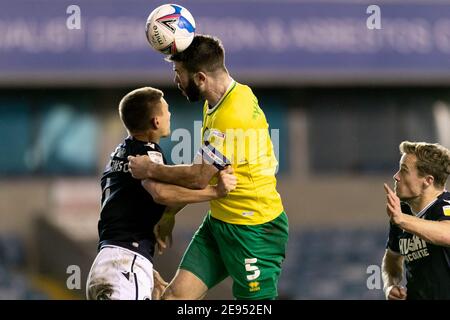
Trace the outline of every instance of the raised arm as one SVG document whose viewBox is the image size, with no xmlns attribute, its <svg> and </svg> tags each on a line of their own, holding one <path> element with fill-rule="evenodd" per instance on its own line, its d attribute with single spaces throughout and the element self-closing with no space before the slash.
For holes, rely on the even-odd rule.
<svg viewBox="0 0 450 320">
<path fill-rule="evenodd" d="M 436 221 L 430 221 L 402 213 L 401 209 L 400 200 L 394 192 L 385 183 L 385 189 L 387 196 L 387 213 L 393 223 L 402 229 L 417 236 L 425 241 L 436 245 L 445 246 L 450 246 L 450 220 Z"/>
<path fill-rule="evenodd" d="M 432 221 L 421 219 L 417 217 L 404 214 L 403 213 L 401 219 L 397 225 L 402 229 L 408 232 L 416 235 L 427 242 L 440 246 L 450 246 L 450 220 L 442 221 Z"/>
</svg>

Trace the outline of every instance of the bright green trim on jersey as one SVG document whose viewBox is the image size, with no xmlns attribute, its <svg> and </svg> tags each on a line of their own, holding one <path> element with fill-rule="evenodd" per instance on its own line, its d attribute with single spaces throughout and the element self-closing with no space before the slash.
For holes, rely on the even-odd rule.
<svg viewBox="0 0 450 320">
<path fill-rule="evenodd" d="M 210 109 L 209 107 L 207 110 L 207 114 L 210 115 L 216 111 L 220 106 L 222 103 L 231 92 L 236 86 L 236 81 L 234 80 L 232 80 L 232 82 L 229 87 L 228 89 L 222 97 L 214 107 Z"/>
</svg>

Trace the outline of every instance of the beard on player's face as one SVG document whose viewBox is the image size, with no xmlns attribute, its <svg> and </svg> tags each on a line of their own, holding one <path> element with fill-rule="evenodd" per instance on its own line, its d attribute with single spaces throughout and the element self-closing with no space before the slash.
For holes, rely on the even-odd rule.
<svg viewBox="0 0 450 320">
<path fill-rule="evenodd" d="M 200 100 L 201 99 L 201 95 L 200 91 L 198 87 L 195 83 L 194 79 L 190 76 L 188 79 L 188 83 L 186 87 L 183 90 L 185 94 L 190 102 L 196 102 Z"/>
</svg>

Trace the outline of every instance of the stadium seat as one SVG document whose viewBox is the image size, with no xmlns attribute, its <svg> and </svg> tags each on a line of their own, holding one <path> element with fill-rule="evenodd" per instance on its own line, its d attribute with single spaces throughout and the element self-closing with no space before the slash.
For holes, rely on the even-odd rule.
<svg viewBox="0 0 450 320">
<path fill-rule="evenodd" d="M 380 265 L 384 250 L 385 239 L 387 235 L 385 230 L 339 229 L 315 229 L 311 230 L 291 230 L 287 254 L 279 284 L 280 298 L 299 299 L 383 299 L 382 290 L 368 289 L 366 284 L 369 276 L 366 271 L 369 265 Z M 282 275 L 289 274 L 289 279 Z"/>
<path fill-rule="evenodd" d="M 44 294 L 35 290 L 27 276 L 23 272 L 25 265 L 25 254 L 23 242 L 21 240 L 16 234 L 0 234 L 0 300 L 28 300 L 33 299 L 42 300 L 49 298 Z"/>
</svg>

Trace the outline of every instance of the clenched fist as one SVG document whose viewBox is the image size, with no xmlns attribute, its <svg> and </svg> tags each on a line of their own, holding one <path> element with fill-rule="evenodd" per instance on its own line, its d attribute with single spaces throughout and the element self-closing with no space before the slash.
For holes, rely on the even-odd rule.
<svg viewBox="0 0 450 320">
<path fill-rule="evenodd" d="M 235 175 L 233 175 L 233 170 L 231 166 L 228 166 L 227 168 L 219 172 L 218 182 L 217 187 L 218 193 L 220 197 L 225 197 L 227 194 L 235 189 L 237 184 L 237 179 Z"/>
<path fill-rule="evenodd" d="M 151 161 L 149 157 L 145 155 L 135 156 L 128 156 L 128 162 L 129 160 L 128 166 L 131 173 L 134 178 L 139 179 L 143 179 L 150 178 L 149 172 L 151 172 L 152 168 L 152 167 L 156 165 Z"/>
</svg>

